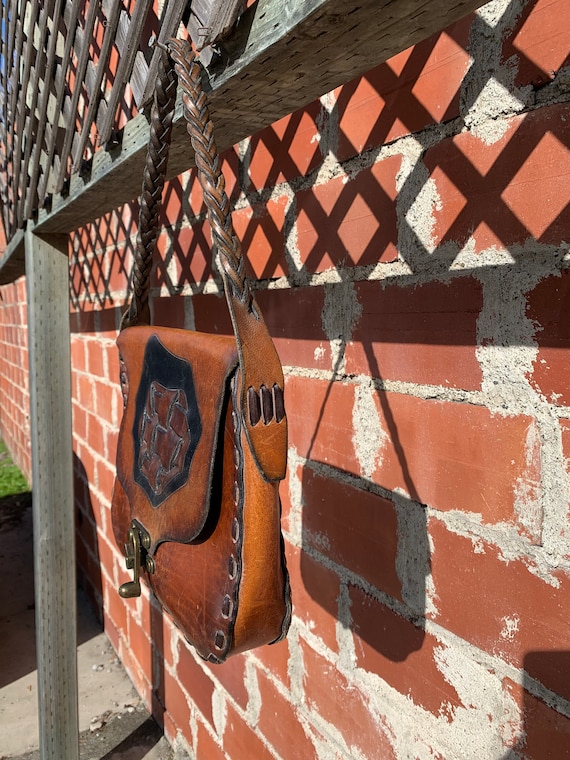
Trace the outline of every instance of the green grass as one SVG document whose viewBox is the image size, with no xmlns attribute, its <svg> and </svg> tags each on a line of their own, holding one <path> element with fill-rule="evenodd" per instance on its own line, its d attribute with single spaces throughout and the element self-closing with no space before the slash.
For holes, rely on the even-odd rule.
<svg viewBox="0 0 570 760">
<path fill-rule="evenodd" d="M 13 462 L 9 453 L 3 441 L 0 441 L 0 498 L 29 491 L 29 486 L 26 480 L 18 468 Z"/>
</svg>

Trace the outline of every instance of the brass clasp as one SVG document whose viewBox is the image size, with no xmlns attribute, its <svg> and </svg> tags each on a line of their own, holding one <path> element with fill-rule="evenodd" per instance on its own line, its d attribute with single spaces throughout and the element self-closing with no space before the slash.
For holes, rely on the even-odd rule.
<svg viewBox="0 0 570 760">
<path fill-rule="evenodd" d="M 119 593 L 122 598 L 131 598 L 140 596 L 141 592 L 140 579 L 140 572 L 142 567 L 149 573 L 154 573 L 155 566 L 153 558 L 148 553 L 151 543 L 150 536 L 144 527 L 136 520 L 132 520 L 131 527 L 128 532 L 128 541 L 125 545 L 125 551 L 126 557 L 125 561 L 127 569 L 133 570 L 134 575 L 133 580 L 122 584 L 119 588 Z"/>
</svg>

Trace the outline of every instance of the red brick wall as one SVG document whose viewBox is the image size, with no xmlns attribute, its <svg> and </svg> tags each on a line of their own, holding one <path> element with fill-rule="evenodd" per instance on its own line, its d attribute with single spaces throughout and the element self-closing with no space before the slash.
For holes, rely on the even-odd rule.
<svg viewBox="0 0 570 760">
<path fill-rule="evenodd" d="M 0 288 L 0 436 L 6 443 L 14 460 L 31 481 L 31 450 L 29 404 L 29 373 L 27 327 L 26 284 L 23 277 L 13 284 Z"/>
<path fill-rule="evenodd" d="M 570 149 L 568 66 L 570 7 L 564 0 L 501 0 L 236 146 L 225 155 L 224 169 L 258 298 L 285 367 L 290 436 L 289 474 L 281 489 L 288 560 L 292 578 L 294 619 L 287 641 L 211 666 L 199 660 L 148 595 L 125 604 L 115 590 L 128 577 L 111 533 L 110 508 L 114 454 L 120 411 L 115 340 L 136 229 L 136 207 L 128 205 L 80 232 L 70 241 L 74 434 L 80 567 L 84 585 L 104 613 L 105 628 L 141 694 L 164 724 L 168 737 L 192 747 L 199 760 L 259 758 L 534 758 L 570 758 L 570 632 L 570 535 L 569 520 L 570 400 L 568 356 Z M 153 312 L 157 323 L 229 332 L 229 322 L 213 271 L 209 231 L 194 171 L 168 184 L 158 264 L 153 277 Z M 11 347 L 21 339 L 21 285 L 3 291 L 0 328 L 6 356 L 1 359 L 2 432 L 27 461 L 25 416 L 5 412 L 7 399 L 20 398 L 26 382 L 12 375 Z"/>
</svg>

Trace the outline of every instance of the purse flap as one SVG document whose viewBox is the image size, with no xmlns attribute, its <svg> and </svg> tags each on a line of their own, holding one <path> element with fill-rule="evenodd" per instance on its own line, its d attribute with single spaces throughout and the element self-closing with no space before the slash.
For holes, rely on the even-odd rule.
<svg viewBox="0 0 570 760">
<path fill-rule="evenodd" d="M 190 542 L 197 539 L 204 527 L 208 516 L 220 427 L 230 379 L 238 364 L 235 338 L 171 328 L 137 326 L 123 329 L 117 340 L 121 361 L 121 382 L 125 406 L 118 439 L 117 458 L 117 476 L 129 501 L 132 519 L 138 520 L 151 535 L 151 553 L 163 541 Z"/>
</svg>

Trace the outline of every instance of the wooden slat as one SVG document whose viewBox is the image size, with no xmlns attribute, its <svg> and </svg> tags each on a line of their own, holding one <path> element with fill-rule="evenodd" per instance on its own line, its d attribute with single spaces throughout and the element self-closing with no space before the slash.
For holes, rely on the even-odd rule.
<svg viewBox="0 0 570 760">
<path fill-rule="evenodd" d="M 26 95 L 28 88 L 34 52 L 33 43 L 34 33 L 37 21 L 39 6 L 37 0 L 32 0 L 32 3 L 26 6 L 24 23 L 28 26 L 23 30 L 27 37 L 25 48 L 23 48 L 24 66 L 19 97 L 14 100 L 16 110 L 12 117 L 15 124 L 14 133 L 15 140 L 14 147 L 13 178 L 14 178 L 13 225 L 14 230 L 20 226 L 17 211 L 21 196 L 25 193 L 25 186 L 21 181 L 21 166 L 23 155 L 24 130 L 27 110 Z"/>
<path fill-rule="evenodd" d="M 26 198 L 24 218 L 30 218 L 34 210 L 38 206 L 37 199 L 37 187 L 40 174 L 41 162 L 40 156 L 44 148 L 44 136 L 49 96 L 52 89 L 54 72 L 54 67 L 60 20 L 63 0 L 56 0 L 50 16 L 53 25 L 49 37 L 47 50 L 46 63 L 43 74 L 43 87 L 40 100 L 37 131 L 34 140 L 31 176 Z"/>
<path fill-rule="evenodd" d="M 5 14 L 9 13 L 8 38 L 2 41 L 2 54 L 4 58 L 4 70 L 0 72 L 1 88 L 3 92 L 2 115 L 3 127 L 2 141 L 5 165 L 4 171 L 8 173 L 13 160 L 14 135 L 13 128 L 13 113 L 12 109 L 13 97 L 13 90 L 17 85 L 14 60 L 15 56 L 16 30 L 18 21 L 17 6 L 17 0 L 13 0 L 10 4 L 6 3 L 4 7 Z M 12 217 L 14 205 L 14 189 L 10 183 L 6 183 L 6 187 L 2 191 L 2 214 L 5 233 L 9 236 L 12 232 L 14 227 Z"/>
<path fill-rule="evenodd" d="M 245 0 L 217 0 L 206 2 L 193 2 L 191 16 L 188 28 L 192 38 L 198 50 L 202 49 L 226 37 L 234 26 L 238 17 L 243 11 L 245 7 Z"/>
<path fill-rule="evenodd" d="M 165 43 L 168 38 L 175 36 L 180 24 L 187 4 L 187 0 L 171 0 L 166 4 L 161 22 L 158 38 L 159 43 Z M 144 106 L 150 102 L 153 95 L 158 68 L 160 52 L 157 48 L 154 53 L 150 63 L 144 90 L 139 107 Z"/>
<path fill-rule="evenodd" d="M 226 65 L 209 72 L 210 102 L 219 148 L 224 149 L 267 126 L 282 117 L 452 23 L 482 4 L 481 0 L 397 0 L 366 0 L 353 4 L 348 14 L 344 0 L 291 0 L 286 5 L 279 0 L 260 0 L 242 16 L 237 32 L 226 43 L 230 58 Z M 68 197 L 54 197 L 52 212 L 39 214 L 38 229 L 61 232 L 75 229 L 139 195 L 149 125 L 143 116 L 138 116 L 125 127 L 122 147 L 109 152 L 99 151 L 94 156 L 91 176 L 84 179 L 73 177 Z M 192 166 L 193 158 L 179 108 L 174 125 L 168 176 L 174 176 Z"/>
<path fill-rule="evenodd" d="M 48 20 L 53 13 L 54 0 L 49 0 L 42 6 L 38 26 L 38 37 L 34 65 L 31 70 L 30 83 L 32 93 L 31 101 L 24 126 L 25 146 L 19 177 L 20 186 L 22 193 L 18 203 L 18 223 L 20 227 L 26 217 L 26 207 L 29 179 L 29 163 L 33 148 L 36 143 L 34 137 L 37 120 L 36 110 L 38 101 L 40 86 L 40 81 L 45 71 L 45 64 L 46 56 L 45 41 L 48 30 Z"/>
<path fill-rule="evenodd" d="M 93 89 L 84 123 L 84 128 L 81 133 L 77 148 L 76 157 L 74 163 L 73 170 L 77 171 L 86 147 L 92 125 L 96 116 L 101 94 L 101 88 L 107 69 L 108 61 L 115 37 L 115 31 L 121 8 L 120 3 L 116 1 L 111 4 L 107 18 L 100 57 L 97 64 L 95 76 L 93 84 Z M 103 12 L 106 13 L 106 7 L 103 3 Z"/>
<path fill-rule="evenodd" d="M 141 35 L 152 0 L 137 0 L 130 22 L 124 48 L 121 56 L 114 83 L 107 105 L 107 111 L 102 125 L 100 129 L 100 140 L 102 144 L 108 141 L 113 130 L 117 108 L 124 93 L 124 89 L 131 73 L 137 51 L 139 47 Z"/>
<path fill-rule="evenodd" d="M 89 56 L 90 45 L 96 18 L 100 5 L 99 0 L 91 0 L 87 13 L 85 24 L 83 44 L 79 56 L 76 75 L 76 85 L 72 93 L 70 105 L 70 111 L 74 123 L 82 88 L 81 84 L 84 78 Z M 72 146 L 75 130 L 68 128 L 66 132 L 64 143 L 60 158 L 60 164 L 56 187 L 57 192 L 61 192 L 66 177 L 68 161 Z"/>
<path fill-rule="evenodd" d="M 74 0 L 67 7 L 66 31 L 64 49 L 61 64 L 58 68 L 55 79 L 55 86 L 56 98 L 54 119 L 51 123 L 52 132 L 48 140 L 47 157 L 47 171 L 40 186 L 39 197 L 39 204 L 43 205 L 48 189 L 58 134 L 58 124 L 65 94 L 65 87 L 67 71 L 71 60 L 71 54 L 74 43 L 79 13 L 83 0 Z"/>
</svg>

